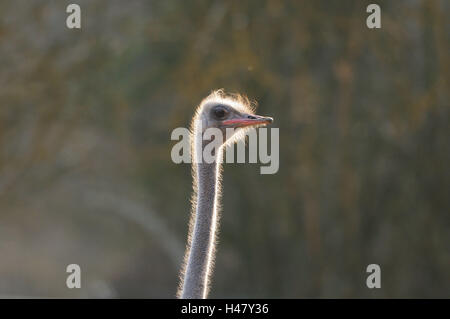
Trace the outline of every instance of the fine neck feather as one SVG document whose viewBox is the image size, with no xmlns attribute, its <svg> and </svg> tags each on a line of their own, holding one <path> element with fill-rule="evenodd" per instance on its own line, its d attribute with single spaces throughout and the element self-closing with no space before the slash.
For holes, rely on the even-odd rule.
<svg viewBox="0 0 450 319">
<path fill-rule="evenodd" d="M 185 275 L 181 298 L 206 298 L 208 293 L 210 274 L 212 270 L 214 259 L 216 230 L 218 223 L 218 216 L 217 207 L 218 203 L 220 164 L 217 160 L 221 156 L 220 151 L 214 163 L 192 163 L 196 166 L 194 171 L 196 175 L 196 197 L 195 208 L 194 225 L 191 236 L 191 243 L 185 271 Z"/>
</svg>

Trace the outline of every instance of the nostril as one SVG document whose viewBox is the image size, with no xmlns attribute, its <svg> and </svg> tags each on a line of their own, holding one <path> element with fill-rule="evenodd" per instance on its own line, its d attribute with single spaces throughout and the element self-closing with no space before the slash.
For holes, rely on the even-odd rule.
<svg viewBox="0 0 450 319">
<path fill-rule="evenodd" d="M 256 117 L 249 115 L 246 117 L 249 119 L 258 119 Z"/>
</svg>

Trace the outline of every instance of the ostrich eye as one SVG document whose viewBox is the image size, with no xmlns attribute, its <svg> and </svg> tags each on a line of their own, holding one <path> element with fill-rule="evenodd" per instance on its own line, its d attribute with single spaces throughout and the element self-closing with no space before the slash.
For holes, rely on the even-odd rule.
<svg viewBox="0 0 450 319">
<path fill-rule="evenodd" d="M 228 112 L 223 106 L 218 106 L 214 108 L 213 112 L 214 116 L 218 119 L 224 119 Z"/>
</svg>

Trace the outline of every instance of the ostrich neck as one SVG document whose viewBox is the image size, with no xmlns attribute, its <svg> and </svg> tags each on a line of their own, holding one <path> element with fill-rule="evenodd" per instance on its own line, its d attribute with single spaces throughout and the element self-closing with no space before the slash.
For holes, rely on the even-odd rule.
<svg viewBox="0 0 450 319">
<path fill-rule="evenodd" d="M 219 168 L 219 164 L 216 157 L 216 161 L 212 163 L 192 163 L 196 165 L 197 191 L 197 201 L 196 201 L 194 225 L 191 245 L 189 253 L 182 294 L 182 298 L 207 298 L 210 273 L 213 265 L 215 249 L 215 235 L 218 222 L 217 217 L 217 212 Z"/>
</svg>

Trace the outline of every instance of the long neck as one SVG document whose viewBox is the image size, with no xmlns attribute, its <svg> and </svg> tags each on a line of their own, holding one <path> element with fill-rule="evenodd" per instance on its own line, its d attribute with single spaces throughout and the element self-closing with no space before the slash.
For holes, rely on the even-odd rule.
<svg viewBox="0 0 450 319">
<path fill-rule="evenodd" d="M 220 164 L 217 161 L 210 164 L 206 163 L 192 163 L 196 165 L 197 191 L 197 198 L 195 210 L 194 225 L 191 236 L 191 243 L 186 266 L 181 298 L 206 298 L 208 293 L 210 274 L 212 270 L 214 260 L 216 235 L 216 229 L 218 225 L 218 212 L 217 212 L 219 185 Z"/>
</svg>

